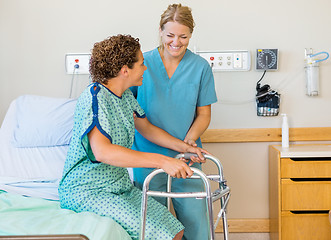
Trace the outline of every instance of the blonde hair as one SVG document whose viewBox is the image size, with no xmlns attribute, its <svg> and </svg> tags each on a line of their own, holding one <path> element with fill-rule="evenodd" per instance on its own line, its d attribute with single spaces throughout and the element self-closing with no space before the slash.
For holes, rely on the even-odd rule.
<svg viewBox="0 0 331 240">
<path fill-rule="evenodd" d="M 186 6 L 182 6 L 181 4 L 172 4 L 168 6 L 168 7 L 163 13 L 161 16 L 160 23 L 160 29 L 164 31 L 164 25 L 169 22 L 176 22 L 183 25 L 188 27 L 190 29 L 190 33 L 194 33 L 193 32 L 195 25 L 195 23 L 193 19 L 192 13 L 190 8 Z M 160 46 L 162 49 L 162 44 Z"/>
</svg>

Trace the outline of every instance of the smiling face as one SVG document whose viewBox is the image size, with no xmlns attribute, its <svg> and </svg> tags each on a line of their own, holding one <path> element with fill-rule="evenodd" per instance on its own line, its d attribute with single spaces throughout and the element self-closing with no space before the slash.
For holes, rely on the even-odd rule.
<svg viewBox="0 0 331 240">
<path fill-rule="evenodd" d="M 160 33 L 161 41 L 163 48 L 163 53 L 165 57 L 170 57 L 177 58 L 181 59 L 184 55 L 188 46 L 190 38 L 191 38 L 191 33 L 190 28 L 186 26 L 176 22 L 170 21 L 163 25 L 163 29 L 164 30 L 160 29 Z"/>
<path fill-rule="evenodd" d="M 148 68 L 144 65 L 144 60 L 143 55 L 141 50 L 140 49 L 137 53 L 137 55 L 138 61 L 134 63 L 133 67 L 130 69 L 129 67 L 128 71 L 130 72 L 130 86 L 140 86 L 142 85 L 143 75 L 144 71 Z"/>
</svg>

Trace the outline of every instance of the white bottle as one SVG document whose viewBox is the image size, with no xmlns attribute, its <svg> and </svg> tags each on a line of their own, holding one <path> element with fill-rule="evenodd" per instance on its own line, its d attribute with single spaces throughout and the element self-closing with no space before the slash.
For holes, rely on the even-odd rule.
<svg viewBox="0 0 331 240">
<path fill-rule="evenodd" d="M 282 122 L 282 147 L 284 148 L 288 148 L 289 146 L 289 128 L 287 116 L 286 114 L 282 114 L 283 117 Z"/>
</svg>

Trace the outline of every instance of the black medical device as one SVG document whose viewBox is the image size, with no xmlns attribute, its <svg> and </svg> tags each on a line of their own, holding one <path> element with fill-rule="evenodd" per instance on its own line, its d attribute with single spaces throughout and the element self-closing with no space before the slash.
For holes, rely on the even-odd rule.
<svg viewBox="0 0 331 240">
<path fill-rule="evenodd" d="M 279 114 L 280 98 L 280 94 L 276 91 L 272 89 L 271 88 L 268 84 L 266 84 L 262 86 L 261 87 L 260 82 L 263 78 L 266 72 L 266 70 L 265 70 L 261 78 L 257 83 L 256 88 L 257 93 L 256 94 L 257 115 L 258 116 L 276 116 Z"/>
</svg>

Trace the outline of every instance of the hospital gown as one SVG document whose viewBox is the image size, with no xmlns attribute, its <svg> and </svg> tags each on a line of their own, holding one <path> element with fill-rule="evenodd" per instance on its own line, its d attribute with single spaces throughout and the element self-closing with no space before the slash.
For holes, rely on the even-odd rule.
<svg viewBox="0 0 331 240">
<path fill-rule="evenodd" d="M 59 192 L 61 207 L 79 212 L 88 211 L 104 216 L 109 216 L 117 222 L 128 232 L 132 239 L 139 239 L 141 199 L 142 197 L 141 191 L 132 185 L 126 168 L 118 167 L 99 162 L 95 158 L 90 146 L 87 134 L 96 126 L 102 134 L 108 138 L 113 144 L 117 144 L 127 148 L 131 148 L 134 137 L 134 113 L 139 117 L 145 117 L 144 112 L 139 105 L 130 90 L 126 90 L 121 97 L 118 97 L 107 88 L 100 84 L 94 83 L 87 88 L 82 94 L 78 100 L 75 113 L 73 134 L 64 168 L 63 177 L 60 183 Z M 162 205 L 150 197 L 148 203 L 148 207 L 145 239 L 171 239 L 184 228 L 179 221 Z"/>
</svg>

